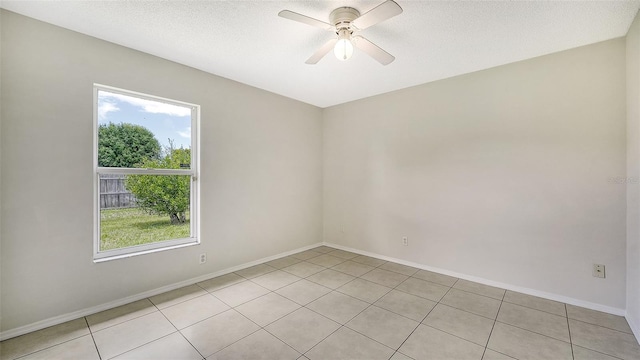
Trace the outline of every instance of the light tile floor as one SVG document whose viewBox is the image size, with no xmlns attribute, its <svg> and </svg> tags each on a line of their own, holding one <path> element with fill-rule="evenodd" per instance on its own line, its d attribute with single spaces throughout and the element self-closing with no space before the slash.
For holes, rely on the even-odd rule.
<svg viewBox="0 0 640 360">
<path fill-rule="evenodd" d="M 368 360 L 383 359 L 456 359 L 496 360 L 501 359 L 640 359 L 640 347 L 624 318 L 497 288 L 327 247 L 317 248 L 265 263 L 126 305 L 1 342 L 0 359 L 277 359 L 364 359 Z"/>
</svg>

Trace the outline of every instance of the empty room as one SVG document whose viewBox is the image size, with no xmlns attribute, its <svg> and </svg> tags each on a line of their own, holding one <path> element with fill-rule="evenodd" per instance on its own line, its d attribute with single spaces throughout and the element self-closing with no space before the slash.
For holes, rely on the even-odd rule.
<svg viewBox="0 0 640 360">
<path fill-rule="evenodd" d="M 640 359 L 640 0 L 598 1 L 445 1 L 389 0 L 299 1 L 58 1 L 0 1 L 0 359 L 228 359 L 377 360 Z"/>
</svg>

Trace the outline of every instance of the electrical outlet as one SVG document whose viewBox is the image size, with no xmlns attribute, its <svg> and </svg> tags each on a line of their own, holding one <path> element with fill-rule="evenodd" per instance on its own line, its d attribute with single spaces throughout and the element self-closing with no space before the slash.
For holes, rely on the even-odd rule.
<svg viewBox="0 0 640 360">
<path fill-rule="evenodd" d="M 593 267 L 593 276 L 596 277 L 601 278 L 605 278 L 605 265 L 599 264 L 594 264 Z"/>
<path fill-rule="evenodd" d="M 408 246 L 408 237 L 404 236 L 402 239 L 403 244 L 404 246 Z"/>
<path fill-rule="evenodd" d="M 201 255 L 200 253 L 199 259 L 199 263 L 202 264 L 206 263 L 207 259 L 206 257 L 206 253 L 202 253 Z"/>
</svg>

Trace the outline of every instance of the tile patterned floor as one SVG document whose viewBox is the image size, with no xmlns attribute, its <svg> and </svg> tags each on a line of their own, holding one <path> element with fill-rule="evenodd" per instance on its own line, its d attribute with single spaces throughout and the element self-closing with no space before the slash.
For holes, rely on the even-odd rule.
<svg viewBox="0 0 640 360">
<path fill-rule="evenodd" d="M 327 247 L 320 247 L 282 258 L 129 304 L 1 342 L 0 359 L 270 359 L 330 359 L 402 360 L 409 359 L 469 359 L 482 360 L 519 359 L 640 359 L 640 347 L 624 318 L 518 293 Z"/>
</svg>

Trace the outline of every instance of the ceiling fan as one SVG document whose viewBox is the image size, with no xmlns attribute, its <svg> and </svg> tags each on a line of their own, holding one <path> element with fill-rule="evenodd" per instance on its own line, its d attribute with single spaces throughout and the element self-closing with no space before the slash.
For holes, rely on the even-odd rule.
<svg viewBox="0 0 640 360">
<path fill-rule="evenodd" d="M 328 41 L 313 54 L 305 63 L 309 64 L 315 64 L 333 49 L 336 56 L 340 61 L 348 60 L 353 54 L 354 46 L 372 57 L 383 65 L 387 65 L 395 60 L 395 57 L 360 35 L 353 36 L 355 32 L 362 30 L 402 13 L 402 8 L 392 0 L 387 0 L 371 10 L 361 15 L 359 11 L 351 7 L 340 7 L 332 11 L 329 16 L 329 23 L 294 12 L 287 10 L 280 11 L 278 16 L 323 29 L 336 32 L 337 37 Z"/>
</svg>

